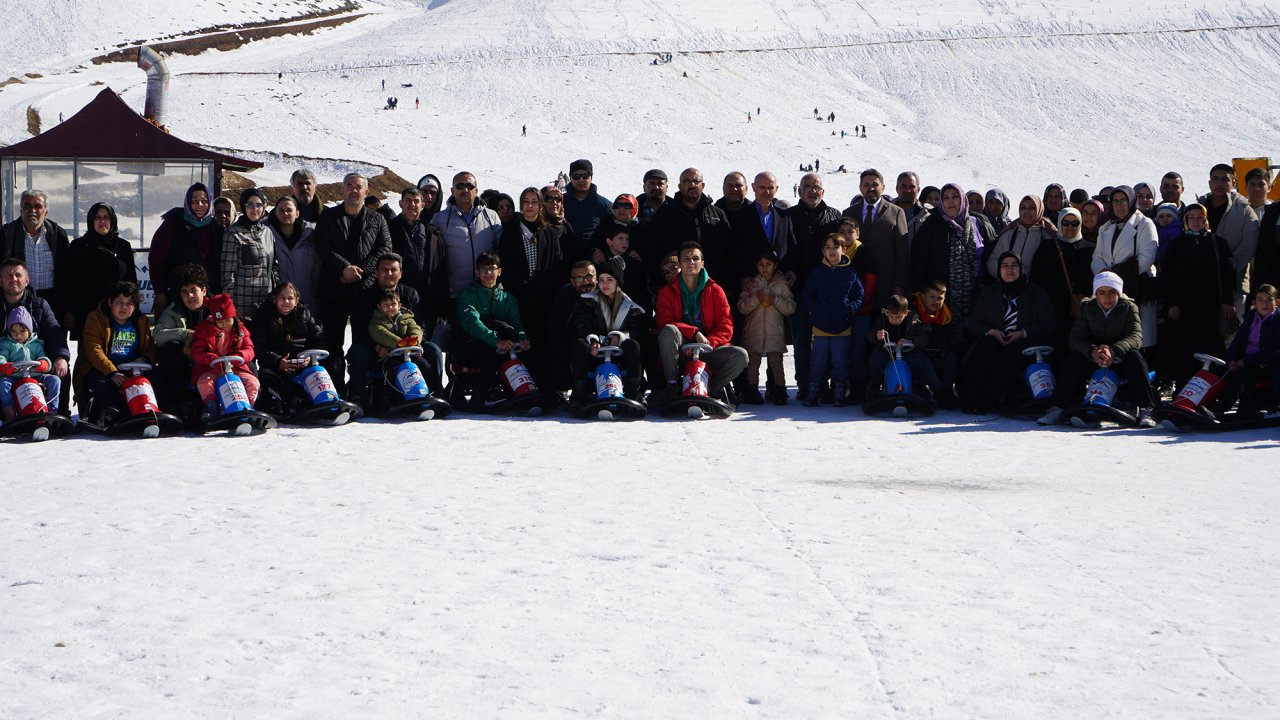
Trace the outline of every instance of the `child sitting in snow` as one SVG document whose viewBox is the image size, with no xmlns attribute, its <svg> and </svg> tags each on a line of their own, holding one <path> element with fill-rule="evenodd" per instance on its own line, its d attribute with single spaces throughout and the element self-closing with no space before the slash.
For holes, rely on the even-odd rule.
<svg viewBox="0 0 1280 720">
<path fill-rule="evenodd" d="M 85 403 L 81 410 L 83 415 L 89 397 L 93 399 L 90 423 L 101 424 L 106 421 L 109 409 L 122 414 L 126 408 L 122 388 L 126 375 L 117 367 L 126 362 L 142 360 L 153 365 L 157 362 L 157 351 L 146 316 L 139 309 L 141 299 L 139 289 L 133 282 L 119 282 L 110 297 L 105 299 L 86 317 L 82 342 L 83 361 L 76 364 L 74 383 L 78 403 Z"/>
<path fill-rule="evenodd" d="M 958 356 L 954 346 L 951 326 L 953 317 L 946 300 L 948 285 L 938 279 L 912 295 L 912 307 L 922 323 L 924 334 L 923 342 L 915 350 L 929 359 L 940 382 L 935 391 L 938 404 L 945 409 L 951 409 L 959 405 L 954 393 L 954 387 L 958 365 Z"/>
<path fill-rule="evenodd" d="M 796 307 L 795 299 L 785 279 L 777 273 L 778 259 L 774 250 L 765 250 L 758 257 L 756 262 L 757 276 L 743 281 L 737 307 L 744 316 L 740 345 L 748 352 L 747 380 L 745 393 L 741 401 L 752 404 L 762 404 L 766 399 L 778 405 L 786 405 L 788 401 L 783 363 L 787 337 L 785 318 L 793 313 Z M 762 398 L 758 390 L 760 366 L 763 358 L 768 359 L 768 378 L 766 382 L 766 394 Z"/>
<path fill-rule="evenodd" d="M 413 313 L 401 306 L 399 294 L 394 290 L 388 290 L 383 293 L 377 304 L 377 312 L 373 313 L 368 328 L 369 336 L 377 348 L 378 356 L 384 360 L 384 368 L 389 368 L 400 363 L 398 359 L 391 356 L 391 351 L 401 347 L 421 346 L 423 339 L 423 329 L 416 323 Z M 432 394 L 439 394 L 442 390 L 439 372 L 433 369 L 422 354 L 412 358 L 421 372 Z"/>
<path fill-rule="evenodd" d="M 12 395 L 12 387 L 19 374 L 13 363 L 21 361 L 38 361 L 42 364 L 34 370 L 45 374 L 39 378 L 45 393 L 45 401 L 51 413 L 58 409 L 58 396 L 61 386 L 60 377 L 50 372 L 51 362 L 46 353 L 43 341 L 38 338 L 34 330 L 34 321 L 29 311 L 20 305 L 9 313 L 5 325 L 7 332 L 0 340 L 0 403 L 5 421 L 13 420 L 17 412 Z"/>
<path fill-rule="evenodd" d="M 888 363 L 893 359 L 885 348 L 888 343 L 902 348 L 909 340 L 918 348 L 923 348 L 927 340 L 924 326 L 917 314 L 910 309 L 907 299 L 900 295 L 894 294 L 889 297 L 881 313 L 873 322 L 869 338 L 878 349 L 871 354 L 869 365 L 870 376 L 867 385 L 867 400 L 878 398 L 884 390 L 883 381 Z M 925 353 L 916 350 L 904 353 L 903 358 L 911 372 L 917 394 L 930 399 L 930 392 L 938 388 L 939 382 Z"/>
<path fill-rule="evenodd" d="M 229 295 L 219 294 L 208 298 L 205 303 L 210 315 L 195 328 L 191 341 L 191 354 L 193 363 L 192 378 L 202 401 L 212 414 L 217 415 L 217 410 L 214 395 L 216 378 L 222 374 L 222 369 L 213 367 L 213 363 L 217 358 L 225 356 L 240 356 L 245 362 L 232 370 L 243 383 L 251 405 L 255 403 L 259 392 L 260 384 L 250 365 L 256 356 L 249 332 L 239 320 L 235 306 Z"/>
</svg>

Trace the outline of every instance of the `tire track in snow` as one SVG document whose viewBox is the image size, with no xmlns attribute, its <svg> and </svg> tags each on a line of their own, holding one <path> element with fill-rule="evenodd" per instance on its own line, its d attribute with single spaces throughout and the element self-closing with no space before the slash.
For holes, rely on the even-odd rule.
<svg viewBox="0 0 1280 720">
<path fill-rule="evenodd" d="M 847 626 L 857 633 L 863 653 L 875 672 L 875 686 L 882 698 L 885 706 L 894 713 L 903 713 L 906 709 L 895 700 L 894 693 L 886 684 L 883 667 L 858 619 L 857 614 L 836 595 L 829 582 L 818 571 L 805 552 L 798 547 L 792 534 L 775 523 L 766 511 L 750 497 L 748 493 L 735 483 L 729 482 L 733 490 L 751 507 L 772 533 L 782 540 L 784 547 L 803 567 L 834 606 L 845 615 Z M 715 469 L 704 452 L 698 452 L 700 444 L 690 436 L 690 426 L 683 427 L 683 439 L 690 447 L 692 456 L 698 457 L 710 477 L 716 477 Z"/>
</svg>

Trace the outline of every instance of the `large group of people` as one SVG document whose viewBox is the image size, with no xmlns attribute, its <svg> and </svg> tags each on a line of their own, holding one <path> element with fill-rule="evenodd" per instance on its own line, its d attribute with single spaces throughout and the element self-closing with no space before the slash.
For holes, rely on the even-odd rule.
<svg viewBox="0 0 1280 720">
<path fill-rule="evenodd" d="M 74 401 L 84 417 L 120 410 L 121 363 L 148 359 L 162 400 L 183 414 L 197 414 L 212 400 L 215 356 L 241 355 L 251 402 L 288 402 L 297 392 L 298 352 L 322 348 L 338 394 L 364 404 L 378 367 L 398 345 L 424 348 L 418 361 L 434 393 L 463 366 L 481 379 L 470 400 L 482 404 L 501 389 L 496 369 L 505 356 L 520 357 L 538 385 L 572 406 L 594 395 L 593 375 L 604 345 L 617 346 L 626 397 L 656 407 L 679 396 L 687 343 L 704 343 L 708 393 L 732 404 L 858 404 L 892 390 L 879 381 L 895 347 L 915 346 L 905 357 L 917 380 L 914 392 L 941 408 L 981 414 L 1005 407 L 1023 391 L 1028 347 L 1048 345 L 1059 382 L 1046 423 L 1079 396 L 1092 370 L 1118 364 L 1140 418 L 1194 373 L 1199 352 L 1227 358 L 1234 373 L 1230 402 L 1280 381 L 1280 321 L 1272 320 L 1280 277 L 1280 204 L 1267 202 L 1271 181 L 1265 169 L 1249 172 L 1242 196 L 1231 164 L 1211 167 L 1208 195 L 1186 202 L 1182 177 L 1171 171 L 1157 183 L 1118 184 L 1095 193 L 1054 183 L 1015 202 L 1002 191 L 926 186 L 915 172 L 899 172 L 892 188 L 879 170 L 862 171 L 857 195 L 844 209 L 827 204 L 821 174 L 804 173 L 794 207 L 777 197 L 779 180 L 772 172 L 729 173 L 715 199 L 697 167 L 682 169 L 673 195 L 661 168 L 644 173 L 640 192 L 608 198 L 597 189 L 590 160 L 575 160 L 557 183 L 526 187 L 515 196 L 482 188 L 475 173 L 457 172 L 447 186 L 431 173 L 399 192 L 398 212 L 371 197 L 367 178 L 353 172 L 342 179 L 340 202 L 325 208 L 316 196 L 316 177 L 305 168 L 293 173 L 290 193 L 273 199 L 256 187 L 243 190 L 235 203 L 196 182 L 180 206 L 166 213 L 146 252 L 155 295 L 154 322 L 141 312 L 133 248 L 118 233 L 115 209 L 103 202 L 89 208 L 85 235 L 73 240 L 48 217 L 48 195 L 34 188 L 21 195 L 21 217 L 0 228 L 5 327 L 0 344 L 0 402 L 12 418 L 12 360 L 41 358 L 49 404 L 66 414 Z M 786 378 L 781 360 L 789 345 L 795 354 L 794 377 Z M 68 338 L 78 345 L 72 374 Z"/>
</svg>

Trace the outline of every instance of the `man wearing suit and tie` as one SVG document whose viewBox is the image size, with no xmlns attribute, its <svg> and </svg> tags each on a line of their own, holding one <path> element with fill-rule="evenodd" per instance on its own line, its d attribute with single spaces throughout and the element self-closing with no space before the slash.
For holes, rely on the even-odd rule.
<svg viewBox="0 0 1280 720">
<path fill-rule="evenodd" d="M 883 175 L 875 169 L 866 169 L 860 175 L 860 195 L 843 214 L 857 220 L 861 226 L 861 242 L 866 244 L 875 258 L 879 272 L 875 296 L 868 299 L 873 302 L 873 312 L 880 309 L 891 294 L 905 295 L 909 285 L 909 251 L 907 219 L 904 210 L 884 198 L 885 181 Z"/>
</svg>

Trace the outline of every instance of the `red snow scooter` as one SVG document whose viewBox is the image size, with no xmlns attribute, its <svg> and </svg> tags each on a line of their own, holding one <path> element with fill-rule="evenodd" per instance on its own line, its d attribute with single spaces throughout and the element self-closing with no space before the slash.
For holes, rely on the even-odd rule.
<svg viewBox="0 0 1280 720">
<path fill-rule="evenodd" d="M 1156 409 L 1152 414 L 1163 429 L 1178 432 L 1198 431 L 1213 432 L 1262 428 L 1280 425 L 1280 413 L 1273 402 L 1268 405 L 1264 402 L 1253 408 L 1257 412 L 1250 412 L 1243 400 L 1239 409 L 1216 414 L 1207 407 L 1227 388 L 1232 369 L 1220 370 L 1228 366 L 1224 360 L 1204 353 L 1196 353 L 1195 358 L 1203 363 L 1202 367 L 1185 383 L 1175 399 Z M 1249 388 L 1255 392 L 1261 388 Z"/>
<path fill-rule="evenodd" d="M 121 388 L 127 407 L 127 414 L 123 416 L 107 404 L 105 398 L 91 398 L 89 416 L 95 419 L 102 418 L 102 423 L 87 421 L 82 418 L 79 427 L 90 432 L 113 436 L 126 435 L 137 435 L 143 438 L 155 438 L 163 434 L 170 435 L 179 433 L 184 425 L 178 417 L 160 410 L 153 387 L 143 373 L 152 369 L 152 365 L 144 361 L 135 361 L 118 364 L 118 369 L 128 374 Z M 99 403 L 107 406 L 98 411 Z"/>
<path fill-rule="evenodd" d="M 11 362 L 18 375 L 12 387 L 12 399 L 18 416 L 0 426 L 0 436 L 19 436 L 26 435 L 36 442 L 67 435 L 75 429 L 75 424 L 69 419 L 49 409 L 39 377 L 47 373 L 37 370 L 48 361 L 27 360 Z"/>
<path fill-rule="evenodd" d="M 681 385 L 681 394 L 667 401 L 661 408 L 662 415 L 672 416 L 683 415 L 689 418 L 699 419 L 709 415 L 718 418 L 726 418 L 732 415 L 735 409 L 733 405 L 729 403 L 724 390 L 719 398 L 710 396 L 708 388 L 709 376 L 705 361 L 700 359 L 700 353 L 712 351 L 711 345 L 703 343 L 685 343 L 680 348 L 681 352 L 690 352 L 690 358 L 685 364 Z"/>
</svg>

